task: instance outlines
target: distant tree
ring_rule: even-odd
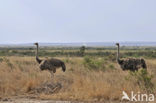
[[[80,53],[80,56],[84,56],[86,48],[85,46],[81,46],[80,48],[80,52],[79,50]]]

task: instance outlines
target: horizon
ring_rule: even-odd
[[[38,42],[40,46],[44,46],[53,47],[53,46],[57,47],[55,46],[60,47],[79,47],[84,45],[88,47],[106,47],[104,46],[109,47],[115,46],[115,43],[118,43],[116,42],[76,42],[60,43],[54,43]],[[121,46],[131,46],[129,47],[133,46],[137,46],[141,47],[143,46],[152,47],[156,47],[156,42],[136,42],[132,41],[132,42],[117,42],[119,43],[120,43]],[[15,46],[20,47],[32,47],[34,43],[16,43],[12,44],[0,44],[0,47],[17,47]]]
[[[156,41],[106,41],[98,42],[95,41],[91,42],[38,42],[36,43],[47,44],[49,43],[50,45],[50,43],[55,44],[63,44],[66,43],[64,44],[69,43],[118,43],[116,42],[123,43],[156,43]],[[31,44],[36,42],[23,42],[17,43],[13,43],[9,42],[11,43],[0,43],[0,45],[3,44],[1,45],[6,44],[14,44],[12,45],[17,44]]]

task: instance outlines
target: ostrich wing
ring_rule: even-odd
[[[60,61],[62,60],[51,58],[53,59],[50,59],[48,60],[50,64],[56,67],[62,67],[62,69],[65,73],[66,67],[63,61]]]

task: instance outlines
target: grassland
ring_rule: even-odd
[[[27,48],[18,47],[20,48],[11,47],[13,48],[4,47],[6,48],[0,48],[0,98],[25,95],[23,96],[34,96],[35,98],[42,99],[65,100],[88,101],[106,101],[104,100],[120,101],[122,96],[122,92],[123,90],[129,93],[133,91],[137,93],[138,91],[142,93],[152,93],[156,94],[155,90],[156,86],[156,48],[152,47],[121,47],[121,57],[132,57],[141,58],[139,57],[145,58],[147,65],[148,69],[148,73],[142,76],[142,70],[135,73],[131,73],[130,71],[122,71],[118,65],[115,60],[116,52],[116,48],[112,47],[98,48],[87,48],[86,52],[82,57],[79,52],[79,48],[75,48],[71,47],[67,48],[55,47],[56,48],[48,47],[42,47],[39,54],[41,58],[54,57],[58,58],[64,61],[68,70],[64,74],[59,68],[53,77],[53,79],[48,71],[40,71],[34,57],[35,53],[35,48],[31,47]],[[41,88],[44,83],[50,83],[55,85],[59,84],[61,87],[52,93],[48,93],[43,91],[39,92],[34,91],[38,88]]]

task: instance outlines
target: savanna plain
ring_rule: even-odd
[[[147,71],[140,70],[135,72],[127,71],[123,71],[117,63],[116,60],[116,47],[72,47],[41,47],[39,51],[39,56],[41,59],[50,58],[55,58],[60,59],[64,61],[66,65],[66,72],[62,72],[61,68],[57,69],[53,77],[48,71],[41,71],[38,64],[35,59],[35,55],[36,47],[0,47],[0,101],[3,102],[22,98],[26,99],[45,100],[68,101],[83,102],[120,103],[122,95],[122,91],[124,91],[130,95],[131,91],[150,94],[148,93],[156,94],[155,87],[156,89],[156,47],[126,47],[122,46],[120,52],[120,58],[144,58],[146,62],[147,66]]]

